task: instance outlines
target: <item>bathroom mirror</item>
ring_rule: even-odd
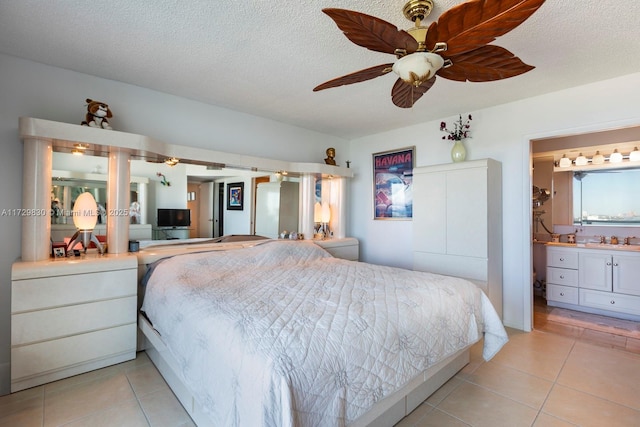
[[[573,222],[577,225],[599,225],[640,226],[640,174],[640,169],[615,169],[606,170],[580,171],[573,172],[572,188],[573,192]]]

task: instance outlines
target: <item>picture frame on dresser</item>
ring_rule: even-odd
[[[413,175],[415,146],[398,149],[373,154],[373,201],[374,220],[411,220],[413,216]]]

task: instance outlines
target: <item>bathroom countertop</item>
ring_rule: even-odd
[[[565,247],[570,247],[592,249],[608,250],[625,251],[637,252],[640,251],[640,245],[628,245],[618,244],[596,243],[575,243],[553,242],[546,242],[545,244],[548,246]]]

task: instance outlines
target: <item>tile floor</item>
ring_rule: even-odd
[[[621,347],[619,337],[594,335],[570,328],[550,327],[551,331],[537,330],[528,333],[509,329],[510,341],[492,361],[482,362],[480,344],[473,347],[469,364],[418,408],[399,423],[396,427],[519,426],[554,427],[573,426],[640,426],[640,342],[628,341]],[[166,426],[170,427],[193,426],[192,422],[146,355],[143,351],[135,360],[9,395],[0,397],[0,426],[24,427],[31,426]]]

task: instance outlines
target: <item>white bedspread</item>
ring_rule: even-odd
[[[270,241],[251,248],[184,255],[165,260],[156,267],[147,285],[143,309],[179,364],[184,381],[215,422],[226,426],[342,426],[355,420],[377,401],[397,390],[428,367],[485,336],[485,358],[491,358],[507,340],[506,332],[488,300],[476,286],[463,279],[336,259],[311,242],[287,241]]]

